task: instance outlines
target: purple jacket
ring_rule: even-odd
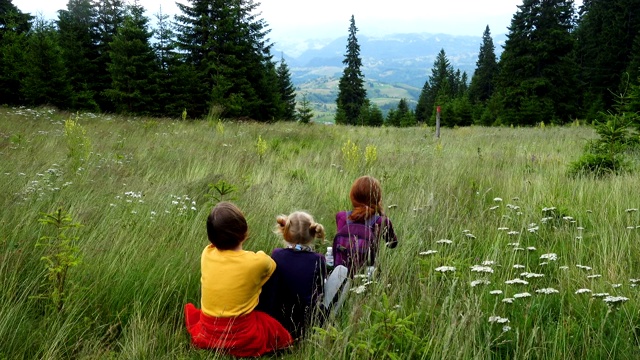
[[[374,228],[383,230],[380,237],[386,244],[390,248],[394,248],[397,246],[398,240],[393,228],[391,221],[388,217],[384,216],[379,216],[375,223]],[[336,221],[337,229],[342,228],[347,222],[347,218],[351,211],[341,211],[336,214]]]

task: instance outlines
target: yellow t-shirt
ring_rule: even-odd
[[[211,245],[204,249],[201,259],[201,310],[207,315],[217,317],[233,317],[248,314],[257,306],[262,287],[273,273],[276,267],[275,261],[261,250],[256,253],[248,251],[219,250]]]

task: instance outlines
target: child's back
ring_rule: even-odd
[[[227,202],[222,202],[215,206],[207,220],[207,232],[210,243],[203,251],[201,258],[201,311],[189,302],[185,307],[185,322],[193,345],[199,348],[215,349],[235,356],[246,357],[254,357],[290,346],[293,340],[287,330],[271,316],[263,312],[254,310],[257,305],[262,286],[270,277],[275,270],[275,261],[263,252],[244,251],[241,244],[246,240],[248,231],[245,217],[236,206]]]

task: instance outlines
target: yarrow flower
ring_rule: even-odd
[[[520,274],[521,277],[530,278],[539,278],[544,277],[544,274],[536,273],[524,272]]]
[[[489,292],[492,295],[499,295],[503,293],[503,291],[501,290],[493,290]]]
[[[536,290],[536,293],[547,294],[559,293],[559,291],[553,288],[544,288]]]
[[[508,285],[515,284],[520,284],[527,285],[530,283],[526,281],[518,278],[516,278],[514,279],[505,281],[505,284],[510,284]]]
[[[503,326],[502,330],[503,332],[507,332],[511,330],[512,328],[510,326],[504,325],[506,326]]]
[[[605,297],[604,297],[603,301],[609,305],[615,305],[623,303],[629,300],[629,298],[622,296],[607,296]]]
[[[507,318],[503,318],[499,316],[490,316],[488,320],[491,323],[498,323],[500,324],[509,323],[509,319]]]
[[[513,267],[515,269],[525,268],[525,266],[520,264],[514,264]]]
[[[558,257],[557,254],[553,253],[547,253],[549,254],[544,254],[540,256],[540,259],[545,259],[551,261],[556,261]]]
[[[513,236],[513,235],[517,235],[520,233],[517,231],[510,231],[506,234]]]
[[[478,285],[489,285],[490,283],[490,281],[486,280],[473,280],[475,281],[471,281],[470,285],[472,286],[470,287],[476,287]]]
[[[524,293],[518,293],[513,295],[514,298],[521,298],[530,297],[531,295],[531,294],[527,292],[522,292]]]
[[[592,275],[588,275],[587,278],[590,279],[599,278],[603,275],[598,274],[594,274]]]
[[[603,298],[611,295],[608,293],[595,293],[591,296],[594,297],[603,297]]]
[[[580,294],[589,293],[593,292],[589,289],[585,288],[580,288],[582,289],[578,289],[575,293],[576,294]]]
[[[434,254],[438,252],[437,250],[428,250],[426,251],[420,252],[419,255],[424,255],[422,256]]]
[[[495,202],[501,202],[504,200],[502,199],[503,198],[497,197],[492,200]]]
[[[485,266],[490,266],[495,264],[495,261],[491,260],[486,260],[482,262],[482,265]]]
[[[502,231],[506,231],[510,229],[507,227],[500,227],[496,230]]]
[[[491,267],[487,266],[474,265],[471,267],[471,271],[474,272],[493,273],[494,271]]]
[[[511,304],[516,299],[512,298],[504,298],[502,301],[502,302]]]
[[[448,239],[441,239],[435,242],[438,244],[452,244],[453,241]]]
[[[578,264],[577,263],[576,267],[589,271],[589,270],[593,270],[592,269],[591,267]]]
[[[435,271],[442,272],[442,273],[449,272],[455,272],[456,268],[451,266],[441,266],[436,268],[435,267]]]

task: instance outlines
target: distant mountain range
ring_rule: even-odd
[[[442,34],[413,33],[373,36],[357,35],[363,65],[362,69],[367,85],[368,98],[385,112],[394,107],[401,98],[407,99],[409,103],[415,105],[421,90],[431,73],[436,56],[443,48],[453,68],[467,73],[469,82],[473,74],[482,40],[481,36],[457,36]],[[341,77],[344,67],[342,61],[346,52],[347,36],[334,39],[313,40],[291,43],[276,43],[273,48],[274,59],[278,60],[282,55],[290,70],[292,81],[296,87],[299,97],[303,94],[307,95],[315,112],[317,121],[331,121],[335,112],[335,99],[337,95],[337,80]],[[497,58],[501,54],[506,35],[492,36]]]
[[[373,37],[362,35],[357,37],[360,47],[363,64],[362,70],[366,79],[392,84],[400,83],[421,88],[430,74],[437,54],[443,48],[454,69],[467,72],[469,81],[474,71],[482,40],[481,36],[456,36],[443,34],[407,33]],[[346,50],[347,36],[329,40],[309,40],[304,42],[275,44],[274,48],[275,60],[282,53],[292,73],[292,81],[297,85],[322,77],[340,77],[344,66],[342,62]],[[497,57],[501,54],[506,35],[493,36]]]

